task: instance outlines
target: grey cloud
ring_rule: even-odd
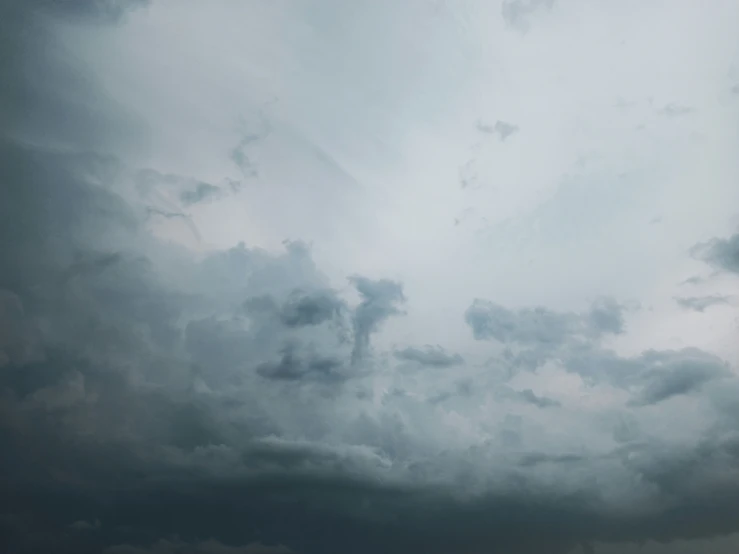
[[[706,383],[729,375],[726,363],[716,356],[695,348],[687,348],[677,351],[646,351],[635,357],[623,357],[600,346],[599,339],[603,333],[620,333],[623,329],[622,307],[609,300],[601,300],[595,303],[590,311],[583,314],[560,313],[540,308],[513,311],[491,302],[475,300],[464,317],[473,331],[474,337],[479,340],[493,339],[511,346],[504,351],[500,364],[507,365],[511,376],[521,369],[535,370],[548,360],[555,360],[567,371],[578,374],[589,384],[606,383],[628,390],[632,395],[630,404],[636,406],[653,405],[673,397],[696,392]]]
[[[670,117],[676,117],[690,114],[694,112],[694,108],[687,106],[678,105],[674,104],[668,104],[668,105],[658,110],[658,113]]]
[[[519,403],[528,404],[543,409],[560,407],[561,403],[553,399],[535,394],[531,389],[515,390],[507,386],[503,386],[498,392],[496,396],[501,400],[507,400]],[[472,389],[466,391],[467,397],[472,393]],[[452,395],[447,393],[443,398],[445,400]],[[458,390],[459,395],[464,391]]]
[[[676,396],[689,394],[698,390],[709,381],[730,376],[731,374],[726,364],[717,357],[695,349],[685,349],[678,352],[657,352],[651,351],[642,355],[642,360],[651,366],[644,377],[645,384],[641,392],[632,402],[639,405],[648,405],[655,404]]]
[[[18,295],[6,290],[0,289],[0,368],[6,365],[10,365],[22,367],[30,363],[43,359],[44,355],[39,335],[32,324],[26,316],[22,302]]]
[[[611,300],[603,299],[595,302],[588,313],[583,314],[555,312],[544,307],[526,308],[512,310],[491,301],[475,299],[465,313],[465,320],[472,329],[474,338],[478,340],[488,340],[493,339],[503,343],[538,344],[543,347],[552,348],[563,344],[570,338],[577,335],[588,336],[597,336],[607,333],[617,334],[623,332],[623,308]]]
[[[621,334],[624,330],[624,311],[623,306],[610,299],[602,299],[595,302],[592,307],[589,314],[589,325],[595,330],[600,333]]]
[[[480,132],[491,134],[497,134],[502,142],[504,141],[510,136],[519,131],[519,127],[513,124],[498,120],[493,126],[482,123],[478,123],[477,128]]]
[[[291,343],[283,347],[279,361],[264,363],[257,368],[257,372],[264,378],[276,380],[294,381],[306,379],[313,379],[319,381],[336,383],[342,381],[347,377],[339,371],[343,364],[341,360],[333,357],[327,357],[319,355],[310,351],[301,351],[300,345]]]
[[[331,291],[318,291],[310,293],[304,293],[300,291],[294,291],[282,307],[280,311],[280,319],[287,327],[297,327],[320,324],[336,317],[343,308],[343,304]]]
[[[190,543],[177,539],[162,539],[148,546],[117,545],[106,548],[103,554],[292,554],[294,551],[282,545],[270,546],[259,543],[253,543],[243,546],[230,546],[213,539],[198,542]]]
[[[70,524],[70,527],[76,530],[83,531],[88,531],[98,529],[102,526],[99,520],[95,520],[91,522],[84,520],[79,520]]]
[[[698,276],[693,276],[686,279],[679,284],[684,285],[697,285],[703,283],[705,280],[705,278]]]
[[[578,344],[568,349],[562,358],[565,369],[579,375],[588,383],[593,384],[601,382],[610,383],[623,388],[627,388],[636,381],[648,366],[640,356],[632,358],[622,357],[612,351],[600,348],[596,345]]]
[[[28,0],[29,9],[47,12],[58,17],[84,18],[107,22],[116,21],[122,17],[127,11],[148,5],[150,0],[64,0],[60,1],[50,0]]]
[[[563,365],[567,370],[578,374],[590,383],[606,382],[634,392],[630,403],[634,405],[648,405],[655,404],[676,396],[688,394],[696,391],[707,382],[729,376],[728,368],[725,362],[716,356],[695,348],[687,348],[675,351],[670,350],[662,351],[648,350],[636,357],[621,357],[610,351],[591,346],[570,349],[563,357]]]
[[[260,143],[266,139],[271,132],[271,127],[264,110],[259,112],[257,122],[253,122],[241,121],[241,137],[236,146],[231,150],[230,157],[233,162],[239,169],[244,177],[248,179],[259,177],[258,152]]]
[[[354,276],[349,279],[359,293],[362,300],[359,305],[355,308],[353,316],[355,342],[352,357],[353,361],[357,362],[365,355],[370,344],[370,337],[386,319],[392,316],[402,314],[397,305],[405,300],[402,284],[388,279],[373,280],[360,276]]]
[[[199,242],[202,238],[197,227],[193,222],[191,216],[179,211],[172,211],[149,206],[145,208],[147,219],[157,216],[167,219],[181,219],[190,231],[193,237]]]
[[[739,273],[739,232],[728,238],[715,238],[710,241],[696,245],[691,251],[693,255],[703,260],[715,268],[732,273]]]
[[[513,311],[491,301],[476,299],[465,313],[465,320],[472,329],[474,338],[478,340],[487,340],[492,339],[505,343],[511,342],[524,343],[539,343],[551,345],[562,344],[572,332],[578,318],[573,314],[560,314],[541,307],[531,309],[527,308],[517,311]]]
[[[150,168],[137,171],[134,177],[138,191],[146,198],[156,203],[163,204],[158,209],[165,212],[174,211],[177,206],[172,200],[167,200],[168,197],[177,198],[182,205],[186,207],[223,196],[227,191],[229,187],[221,187],[189,177],[168,173],[162,173],[156,170]]]
[[[184,205],[188,206],[194,204],[216,197],[221,193],[221,189],[214,185],[207,183],[201,182],[196,185],[195,189],[183,191],[180,195],[180,198]]]
[[[538,453],[530,453],[522,457],[518,463],[522,466],[533,466],[543,464],[574,464],[588,461],[587,458],[581,455],[575,454],[569,454],[553,455]]]
[[[726,304],[730,301],[730,297],[723,295],[708,295],[710,296],[690,297],[676,297],[675,300],[678,305],[686,309],[699,312],[703,312],[708,308],[712,306]]]
[[[394,352],[395,357],[401,360],[415,362],[425,366],[440,367],[450,367],[464,363],[462,356],[456,353],[447,353],[442,347],[438,346],[427,346],[423,348],[408,347]]]
[[[551,9],[554,5],[554,0],[504,0],[501,9],[501,14],[506,23],[510,26],[522,32],[528,31],[530,27],[530,19],[533,14],[542,9]]]
[[[519,392],[520,398],[525,401],[540,408],[559,407],[561,404],[557,401],[549,398],[537,396],[531,389],[525,389]]]
[[[497,390],[471,378],[460,384],[456,414],[407,394],[381,406],[371,394],[360,401],[352,388],[309,386],[340,379],[351,358],[366,355],[371,336],[388,317],[399,314],[404,295],[399,282],[353,278],[361,299],[354,311],[344,306],[328,320],[329,284],[303,242],[290,242],[276,254],[242,245],[197,259],[149,234],[144,218],[150,197],[137,198],[120,176],[133,131],[85,72],[67,72],[69,61],[39,21],[28,16],[33,25],[16,29],[0,16],[3,51],[22,54],[17,68],[0,59],[8,85],[0,91],[3,108],[0,134],[0,345],[5,359],[0,371],[0,531],[6,550],[21,553],[97,554],[101,552],[249,552],[356,553],[459,552],[564,553],[577,543],[709,536],[735,529],[737,448],[729,405],[721,423],[698,444],[676,445],[651,439],[638,446],[631,440],[610,457],[556,450],[521,456],[497,449],[502,442],[518,448],[526,441],[524,419],[506,418],[493,442],[449,448],[435,439],[452,415],[461,421],[483,393]],[[501,338],[508,346],[533,350],[541,340],[568,370],[614,382],[648,402],[685,392],[716,395],[721,362],[696,351],[651,353],[627,359],[601,349],[596,339],[623,326],[612,311],[564,315],[547,309],[513,310],[482,303],[468,314],[474,332],[484,338]],[[653,512],[620,515],[603,495],[603,486],[620,486],[619,477],[655,502]],[[354,330],[354,343],[335,328],[343,319]],[[523,392],[518,400],[546,406],[545,398]],[[82,532],[74,522],[105,522],[92,532]],[[362,381],[356,385],[368,390],[376,381]]]

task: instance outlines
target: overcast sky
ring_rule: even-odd
[[[734,0],[80,0],[0,0],[0,405],[0,545],[19,553],[192,554],[540,554],[728,554],[739,550],[739,6]]]

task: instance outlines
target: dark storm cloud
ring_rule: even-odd
[[[712,306],[726,304],[730,301],[730,297],[723,295],[707,295],[709,296],[689,297],[679,297],[675,298],[676,303],[683,308],[699,312],[703,312],[708,308]]]
[[[353,316],[354,330],[354,348],[352,354],[353,361],[358,361],[366,354],[369,347],[371,334],[377,330],[382,323],[391,316],[401,314],[398,304],[405,301],[402,285],[398,282],[386,279],[374,280],[359,276],[354,276],[349,279],[361,296],[361,303],[355,308]]]
[[[715,238],[707,242],[696,245],[692,250],[693,255],[706,262],[717,269],[733,273],[739,274],[739,232],[728,238]]]
[[[192,543],[188,543],[177,539],[169,540],[162,539],[149,546],[116,545],[106,548],[103,554],[290,554],[294,552],[286,547],[280,545],[274,546],[269,546],[258,543],[254,543],[243,546],[230,546],[213,539]]]
[[[425,366],[438,367],[449,367],[465,363],[463,357],[456,353],[448,353],[442,347],[438,346],[427,346],[423,348],[409,347],[399,350],[394,353],[395,357],[401,360],[415,362]]]

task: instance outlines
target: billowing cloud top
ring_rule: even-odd
[[[19,553],[197,554],[480,553],[729,553],[739,547],[739,417],[737,159],[739,5],[735,3],[542,1],[245,1],[0,1],[0,239],[0,550]]]

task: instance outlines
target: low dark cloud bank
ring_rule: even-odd
[[[437,416],[440,426],[460,412],[441,412],[444,403],[404,398],[406,411],[377,411],[380,394],[367,385],[369,376],[390,371],[373,349],[372,337],[390,317],[402,317],[406,295],[401,282],[358,276],[348,278],[360,298],[352,305],[334,291],[302,241],[287,242],[278,254],[242,245],[195,260],[185,249],[159,240],[150,231],[151,204],[141,182],[172,187],[181,203],[172,213],[231,189],[126,166],[126,151],[140,132],[59,47],[48,27],[59,18],[87,25],[121,25],[127,10],[145,8],[145,1],[2,2],[1,6],[0,185],[0,543],[6,553],[196,554],[469,553],[562,553],[594,543],[709,537],[739,530],[739,448],[735,378],[723,360],[700,350],[652,351],[625,358],[606,348],[604,340],[624,332],[623,308],[605,299],[583,313],[561,313],[543,307],[514,309],[486,300],[474,300],[464,317],[475,338],[504,348],[496,363],[514,375],[555,363],[593,386],[611,386],[625,393],[621,416],[692,397],[716,417],[707,434],[691,444],[635,431],[601,454],[515,450],[507,457],[493,447],[455,446],[456,435],[437,439],[433,423],[422,439],[412,430]],[[441,347],[403,346],[394,351],[395,363],[415,365],[419,375],[461,371],[466,359]],[[533,391],[500,388],[495,402],[512,400],[541,414],[565,411],[564,403]],[[735,238],[711,242],[702,253],[708,264],[736,273]],[[504,18],[516,28],[547,2],[504,2]],[[450,391],[470,403],[488,401],[474,384]],[[514,433],[519,420],[512,418],[505,433]],[[559,483],[550,476],[579,476]]]

